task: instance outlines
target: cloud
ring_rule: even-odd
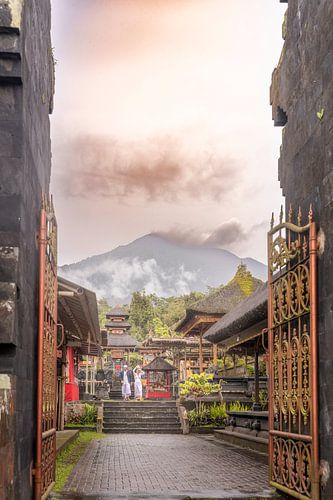
[[[248,232],[242,227],[241,223],[237,220],[233,219],[222,224],[210,234],[203,244],[214,247],[228,246],[234,243],[239,241],[246,240],[249,236],[250,231]]]
[[[123,199],[138,195],[150,200],[180,200],[184,197],[191,199],[208,199],[220,200],[225,193],[233,190],[239,176],[241,168],[237,161],[224,156],[214,145],[201,144],[196,148],[188,145],[179,138],[168,136],[160,136],[134,141],[124,141],[117,139],[89,135],[75,137],[67,142],[55,142],[57,167],[55,171],[55,183],[66,197],[79,197],[83,198],[100,197],[104,198],[113,197]]]
[[[264,221],[251,226],[247,229],[243,227],[241,223],[236,219],[232,219],[223,223],[215,229],[210,231],[202,231],[197,228],[186,228],[178,226],[174,227],[167,231],[160,231],[156,233],[171,240],[184,245],[205,246],[228,249],[247,242],[254,233],[268,227],[268,222]]]
[[[140,260],[136,257],[131,259],[114,259],[104,262],[99,265],[91,265],[87,264],[83,269],[77,269],[66,266],[59,268],[59,274],[64,277],[74,281],[84,287],[94,290],[98,297],[105,297],[115,304],[118,302],[125,303],[130,301],[132,293],[137,290],[144,290],[149,294],[156,294],[161,297],[177,296],[189,293],[191,290],[191,283],[195,282],[197,278],[197,273],[185,270],[184,266],[169,272],[164,271],[158,264],[155,259]]]

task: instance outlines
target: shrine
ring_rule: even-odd
[[[172,375],[176,370],[176,368],[162,358],[158,357],[142,368],[146,373],[147,380],[146,381],[146,399],[170,399],[172,396],[171,385],[172,387]]]

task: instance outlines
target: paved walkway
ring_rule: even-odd
[[[67,482],[62,498],[73,499],[79,498],[108,499],[125,498],[129,499],[160,498],[168,499],[175,498],[269,498],[271,492],[267,484],[268,467],[256,459],[256,455],[232,446],[216,442],[213,437],[199,437],[191,435],[135,434],[114,434],[97,441],[93,441],[77,465]]]

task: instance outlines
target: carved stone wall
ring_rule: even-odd
[[[0,408],[0,497],[7,500],[32,498],[32,480],[31,473],[34,457],[36,409],[36,360],[38,289],[38,252],[37,239],[42,191],[48,192],[51,165],[49,113],[52,108],[54,81],[53,61],[50,37],[50,0],[0,0]]]
[[[290,0],[283,24],[283,34],[285,41],[280,60],[272,78],[271,97],[273,116],[276,125],[283,126],[281,153],[279,163],[279,178],[286,201],[286,212],[291,204],[296,211],[300,205],[305,217],[312,202],[315,219],[318,223],[319,230],[318,297],[319,329],[319,359],[320,441],[320,455],[323,474],[322,479],[322,498],[329,499],[333,498],[333,443],[332,439],[333,403],[333,351],[332,347],[333,335],[333,105],[333,0]]]

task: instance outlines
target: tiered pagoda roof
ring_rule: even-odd
[[[119,317],[124,317],[126,320],[129,316],[129,314],[124,309],[119,306],[116,306],[116,307],[112,309],[106,313],[106,318]]]
[[[104,325],[107,328],[118,328],[127,330],[131,327],[130,323],[129,323],[125,321],[110,321]]]

